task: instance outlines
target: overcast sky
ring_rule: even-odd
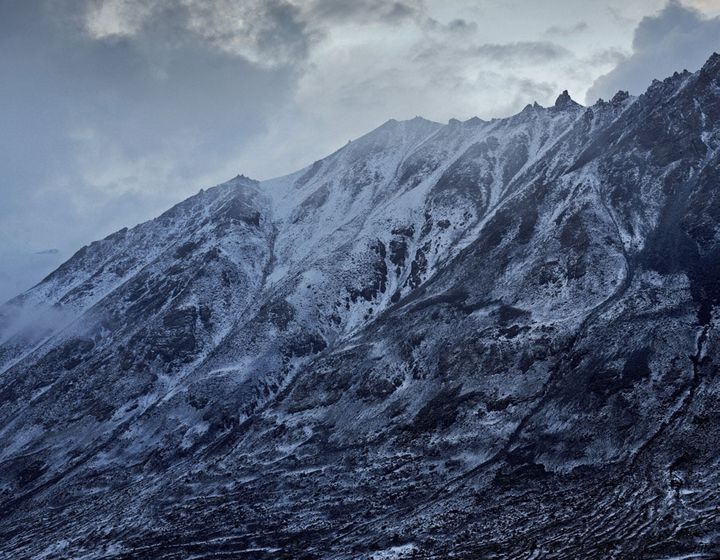
[[[579,102],[591,103],[622,88],[640,94],[653,78],[663,78],[678,69],[696,70],[714,50],[720,51],[720,0],[556,0],[0,0],[0,301],[31,286],[84,243],[150,218],[196,191],[242,173],[261,180],[299,169],[391,118],[405,119],[420,115],[433,120],[504,117],[535,101],[549,105],[564,88]]]

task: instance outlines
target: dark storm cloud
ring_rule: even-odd
[[[687,7],[676,1],[670,1],[658,15],[644,18],[635,29],[632,54],[620,62],[612,71],[596,80],[587,95],[587,103],[593,103],[599,98],[611,98],[620,88],[636,94],[642,93],[654,79],[661,79],[683,68],[693,71],[698,69],[707,60],[714,50],[720,50],[720,18],[708,18],[693,8]]]
[[[313,41],[320,37],[300,6],[287,0],[246,0],[242,2],[231,0],[215,0],[211,2],[196,0],[104,0],[55,0],[62,2],[72,2],[79,7],[76,11],[80,19],[84,21],[86,30],[94,39],[105,39],[130,38],[137,42],[148,37],[162,37],[168,46],[173,46],[182,41],[194,44],[205,44],[263,66],[274,66],[297,63],[305,58]]]
[[[189,10],[189,21],[183,27],[193,29],[202,37],[209,39],[220,48],[244,56],[243,48],[253,47],[257,49],[257,61],[269,60],[278,63],[296,63],[303,60],[307,57],[311,43],[318,38],[317,33],[311,29],[299,7],[284,0],[265,0],[261,2],[245,2],[240,9],[237,2],[193,2]],[[238,26],[237,21],[241,18],[244,25]]]

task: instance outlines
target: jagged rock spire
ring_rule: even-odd
[[[554,106],[555,109],[562,110],[570,108],[579,107],[580,105],[573,100],[570,96],[567,90],[564,90],[557,99]]]
[[[720,68],[720,54],[717,52],[713,52],[713,53],[706,62],[702,68],[705,69]]]
[[[613,97],[611,101],[612,104],[617,105],[621,104],[622,103],[629,98],[629,91],[619,90]]]

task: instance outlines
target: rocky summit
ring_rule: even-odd
[[[260,183],[242,176],[194,195],[157,218],[84,247],[34,288],[0,307],[0,558],[58,558],[553,559],[720,558],[720,56],[716,54],[697,73],[677,73],[636,97],[623,93],[585,108],[563,93],[552,108],[530,105],[512,118],[439,124],[419,118],[386,124],[297,173]]]

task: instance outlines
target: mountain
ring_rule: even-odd
[[[510,119],[450,121],[446,126],[419,118],[386,124],[297,173],[261,183],[241,176],[191,197],[157,218],[84,247],[42,282],[0,308],[0,555],[4,558],[717,558],[720,554],[720,353],[717,327],[720,301],[720,55],[714,54],[701,70],[656,81],[639,98],[620,91],[613,99],[582,108],[565,91],[552,108],[530,105]]]

